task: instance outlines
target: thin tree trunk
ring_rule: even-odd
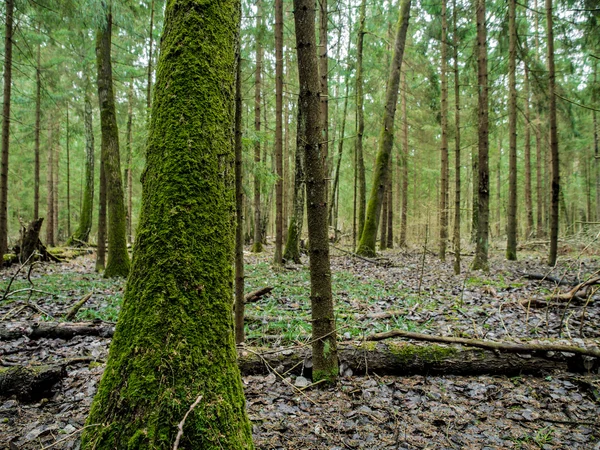
[[[398,96],[401,68],[409,20],[411,0],[401,0],[394,52],[389,78],[387,85],[385,107],[379,141],[379,147],[374,171],[373,184],[370,196],[365,223],[357,251],[360,256],[375,256],[375,245],[377,233],[377,227],[380,219],[382,200],[387,182],[390,156],[393,145],[394,131],[394,120]]]
[[[55,118],[51,116],[48,126],[47,153],[48,151],[47,168],[47,191],[46,214],[47,218],[46,223],[46,246],[55,246],[54,213],[54,205],[55,207],[54,196],[55,191],[54,188],[54,166],[55,168],[54,159],[55,155],[54,148],[54,142],[55,138],[54,134],[55,130],[54,123]]]
[[[3,100],[2,134],[1,141],[0,197],[0,268],[3,261],[3,256],[8,252],[8,171],[9,159],[10,125],[11,92],[12,78],[12,56],[14,0],[6,0],[5,21],[4,73]]]
[[[259,138],[261,127],[261,83],[262,61],[262,0],[257,0],[257,8],[256,25],[257,29],[256,38],[256,56],[255,79],[254,118],[254,128],[256,135],[254,145],[254,161],[255,165],[254,184],[254,234],[252,252],[259,253],[263,251],[262,241],[263,243],[261,213],[261,181],[258,175],[259,167],[261,160],[261,143]]]
[[[406,94],[408,89],[405,72],[402,72],[402,94],[401,98],[402,120],[402,186],[401,213],[400,237],[399,242],[400,247],[406,247],[407,221],[408,195],[408,160],[409,156],[408,141],[408,131],[407,108]]]
[[[153,40],[154,18],[154,12],[155,0],[151,0],[150,13],[149,41],[148,56],[147,81],[146,93],[147,107],[147,113],[149,114],[151,109],[152,101],[152,82],[153,60]]]
[[[598,132],[598,124],[596,111],[594,109],[593,114],[593,120],[594,152],[594,156],[595,158],[594,163],[596,179],[596,216],[595,218],[598,222],[600,219],[600,148]],[[594,63],[594,84],[597,85],[597,60]],[[597,94],[594,95],[597,97]]]
[[[385,185],[382,201],[382,209],[380,229],[380,250],[383,250],[387,248],[387,227],[388,205],[388,188],[389,190],[388,184]]]
[[[66,138],[65,136],[66,143],[66,173],[67,195],[67,236],[71,237],[71,219],[70,196],[70,151],[69,142],[70,138],[69,117],[69,112],[68,105],[67,103],[66,120]]]
[[[127,240],[128,244],[132,242],[132,160],[133,132],[133,81],[131,81],[128,92],[128,108],[126,136],[127,136],[126,147],[126,165],[124,181],[124,189],[126,193],[126,212],[127,222],[126,226]]]
[[[536,125],[535,129],[536,145],[536,199],[537,225],[536,234],[538,239],[544,237],[545,233],[544,220],[544,199],[542,187],[542,181],[544,178],[542,171],[545,164],[542,155],[541,119],[540,115],[541,105],[539,95],[535,95],[536,115]],[[534,16],[535,25],[534,29],[535,41],[535,56],[536,62],[540,63],[539,54],[539,22],[538,15],[537,12]],[[538,11],[538,1],[534,0],[534,10]]]
[[[58,245],[60,240],[59,219],[59,188],[60,150],[60,124],[57,119],[54,123],[55,128],[54,135],[54,163],[53,174],[54,178],[53,183],[53,199],[54,203],[53,210],[53,219],[54,237],[56,245]]]
[[[393,246],[393,231],[394,219],[393,196],[393,179],[394,165],[392,162],[390,165],[390,177],[388,181],[388,197],[387,204],[388,202],[387,225],[387,248],[392,250]],[[391,161],[393,161],[393,154],[390,158]]]
[[[235,339],[237,344],[243,343],[245,339],[244,326],[245,305],[244,292],[244,286],[245,282],[244,273],[244,238],[243,233],[244,219],[243,171],[242,136],[242,106],[241,53],[241,45],[238,40],[236,52],[236,80],[235,103],[235,134],[234,138],[235,164],[235,187],[236,209],[235,257]]]
[[[549,106],[548,106],[550,134],[551,174],[551,198],[550,231],[550,243],[548,261],[549,266],[554,266],[557,258],[557,252],[559,221],[559,199],[560,187],[559,164],[559,151],[558,146],[557,123],[555,88],[554,42],[553,31],[552,0],[546,0],[547,43],[548,85]]]
[[[314,3],[309,0],[294,0],[294,9],[300,92],[299,101],[305,110],[305,157],[307,181],[307,210],[310,247],[309,253],[310,263],[312,325],[312,348],[313,382],[324,380],[330,383],[336,381],[338,374],[338,361],[336,331],[331,284],[331,276],[327,227],[326,181],[323,154],[321,131],[319,79],[317,50],[314,25],[315,21],[315,12]]]
[[[448,93],[447,70],[447,5],[446,0],[441,0],[442,25],[441,34],[441,72],[440,76],[441,80],[441,169],[439,214],[440,220],[440,230],[439,257],[441,261],[446,261],[446,250],[448,234],[448,206],[449,184],[449,166],[448,143]]]
[[[319,8],[319,70],[321,94],[320,97],[320,111],[322,123],[322,156],[325,170],[324,175],[327,180],[330,176],[329,147],[329,106],[328,83],[328,9],[327,0],[319,0],[317,4]],[[328,200],[329,182],[327,182],[325,194]]]
[[[278,178],[276,184],[276,231],[274,259],[274,265],[282,265],[283,225],[283,143],[282,131],[283,125],[282,121],[283,81],[283,0],[275,0],[275,62],[276,94],[276,105],[275,150],[276,170]]]
[[[34,152],[35,156],[34,175],[34,221],[39,218],[40,188],[40,141],[41,119],[41,46],[38,42],[36,56],[36,98],[35,121]],[[37,30],[40,35],[40,25],[38,24]]]
[[[106,13],[106,24],[98,29],[96,37],[96,49],[98,72],[98,95],[100,108],[102,145],[102,154],[105,167],[105,178],[107,191],[108,225],[107,229],[108,245],[108,255],[104,277],[126,277],[129,271],[130,264],[127,249],[126,214],[122,182],[122,175],[120,165],[119,146],[112,77],[111,49],[112,27],[112,14],[109,9]]]
[[[461,268],[461,232],[460,228],[461,224],[461,151],[460,108],[460,90],[458,60],[458,38],[457,15],[457,9],[456,0],[453,0],[453,26],[454,70],[455,114],[455,194],[454,229],[453,235],[455,256],[454,259],[454,272],[456,275],[460,274]]]
[[[366,0],[362,0],[359,13],[359,26],[357,44],[356,83],[356,98],[357,120],[357,134],[355,143],[357,179],[357,187],[358,195],[357,199],[358,207],[357,217],[358,221],[358,227],[355,235],[360,238],[364,227],[366,210],[366,180],[363,149],[364,119],[363,69],[363,47],[365,31]]]
[[[289,98],[285,95],[283,95],[283,136],[283,202],[283,232],[282,239],[284,242],[287,238],[287,230],[289,225],[290,207],[291,192],[290,185],[290,162],[289,139],[289,123],[291,119],[290,117]],[[286,54],[284,72],[286,79],[289,78],[289,61]]]
[[[338,156],[335,169],[334,181],[329,204],[329,218],[334,227],[334,233],[337,233],[337,222],[335,218],[334,210],[337,206],[336,196],[339,191],[339,181],[341,164],[343,152],[344,142],[345,138],[344,137],[348,102],[349,80],[348,72],[351,70],[349,66],[345,78],[345,95],[341,127],[340,135],[338,145]]]
[[[478,112],[479,116],[478,127],[478,222],[475,257],[472,266],[473,270],[488,270],[488,234],[489,212],[489,159],[488,154],[489,150],[488,121],[488,88],[487,55],[486,7],[485,0],[478,0],[476,10],[478,57]]]
[[[101,148],[100,167],[99,194],[98,232],[97,241],[97,250],[95,270],[98,272],[105,270],[106,250],[106,237],[107,215],[107,192],[105,168],[103,151]]]
[[[524,89],[525,93],[524,112],[525,119],[524,122],[524,159],[525,181],[525,201],[527,221],[526,232],[527,238],[533,237],[532,236],[534,225],[532,191],[531,162],[531,126],[530,101],[530,93],[529,72],[528,65],[524,63]],[[527,48],[527,42],[525,38],[525,48]]]
[[[509,31],[509,50],[508,73],[509,95],[508,107],[509,125],[509,189],[507,213],[507,245],[506,256],[507,260],[517,260],[517,115],[516,66],[517,29],[516,24],[516,0],[508,0]]]

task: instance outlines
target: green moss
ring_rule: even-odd
[[[424,362],[438,362],[446,358],[448,358],[457,354],[459,350],[453,347],[432,344],[424,346],[415,345],[401,342],[390,342],[386,344],[391,354],[392,354],[402,361],[413,361],[418,359]]]
[[[297,264],[301,263],[300,255],[299,240],[299,235],[298,231],[297,220],[295,216],[293,216],[290,221],[283,257],[284,260],[288,261],[292,261]]]

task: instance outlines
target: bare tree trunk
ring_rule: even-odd
[[[402,120],[402,173],[402,189],[401,212],[401,222],[399,243],[400,247],[406,247],[407,221],[408,195],[408,159],[409,155],[408,142],[408,131],[407,108],[406,94],[408,89],[405,72],[402,72],[402,94],[401,98]]]
[[[529,71],[527,64],[524,64],[524,89],[525,93],[524,112],[525,119],[524,122],[524,159],[525,181],[525,201],[527,221],[526,232],[527,239],[531,237],[534,229],[533,204],[532,196],[531,157],[531,128],[530,99],[530,94]],[[526,39],[525,37],[525,48],[527,48]]]
[[[411,0],[402,0],[400,4],[400,11],[397,26],[397,31],[389,79],[387,85],[385,107],[379,139],[379,147],[374,172],[372,188],[367,209],[367,213],[357,252],[361,256],[375,256],[375,245],[383,195],[387,184],[389,165],[389,159],[393,145],[394,131],[394,120],[398,96],[401,69],[409,20]]]
[[[388,198],[387,203],[388,203],[387,226],[387,248],[392,250],[393,246],[393,229],[394,219],[393,196],[393,171],[394,165],[390,163],[390,177],[388,183]],[[393,155],[391,159],[393,162]]]
[[[257,135],[255,138],[254,149],[255,174],[254,177],[254,234],[252,251],[258,253],[263,252],[262,241],[263,243],[261,215],[261,203],[260,178],[258,175],[258,166],[261,161],[261,145],[259,137],[261,126],[261,83],[262,61],[262,0],[257,0],[257,8],[256,25],[257,29],[256,38],[256,57],[255,80],[254,117],[254,129]]]
[[[554,41],[553,33],[552,0],[546,0],[547,42],[548,85],[549,109],[550,144],[551,164],[551,178],[552,182],[551,197],[550,232],[550,243],[548,261],[549,266],[554,266],[557,258],[557,251],[559,220],[559,196],[560,190],[559,159],[556,104],[555,89]]]
[[[542,187],[542,181],[544,178],[542,171],[545,164],[542,154],[541,143],[542,145],[541,128],[541,119],[540,114],[541,104],[539,96],[537,94],[535,99],[536,109],[536,125],[535,129],[536,145],[536,199],[537,227],[536,232],[537,238],[541,238],[545,235],[544,218],[544,199]],[[535,59],[539,64],[539,24],[538,15],[537,12],[534,16],[535,25],[534,29],[535,41]],[[534,0],[534,10],[537,11],[538,5],[537,0]]]
[[[448,143],[448,93],[447,70],[447,7],[446,0],[441,0],[442,25],[441,34],[441,72],[440,76],[441,80],[441,171],[439,212],[440,224],[440,230],[439,257],[441,261],[446,261],[446,249],[448,234],[448,204],[449,182],[449,166]]]
[[[69,113],[68,104],[67,102],[66,121],[66,138],[65,136],[66,143],[66,173],[67,195],[67,236],[71,237],[71,220],[70,197],[70,153],[69,140],[70,136],[69,119]]]
[[[54,237],[56,245],[58,245],[60,240],[59,217],[59,172],[60,166],[59,162],[60,154],[60,124],[57,119],[54,123],[55,128],[54,135],[54,163],[53,174],[54,178],[53,183],[53,199],[54,203],[53,210],[53,219]]]
[[[150,13],[149,39],[148,58],[147,83],[146,92],[147,108],[147,112],[149,115],[151,109],[152,101],[152,82],[153,60],[153,40],[154,18],[154,12],[155,0],[151,0]]]
[[[132,156],[133,134],[133,80],[130,83],[128,94],[128,110],[126,136],[127,136],[126,147],[126,166],[124,180],[124,188],[126,195],[126,208],[127,224],[126,223],[127,240],[128,244],[132,242],[132,179]]]
[[[509,122],[509,189],[507,215],[507,243],[506,258],[509,260],[517,260],[517,115],[517,109],[516,104],[517,100],[516,83],[516,55],[517,39],[516,16],[516,0],[508,0],[509,32],[509,51],[508,72],[509,94],[508,110]]]
[[[388,204],[388,190],[389,188],[387,184],[385,185],[382,201],[382,209],[380,229],[380,250],[383,250],[387,248],[387,226]]]
[[[594,149],[595,165],[594,163],[596,178],[596,215],[595,219],[600,221],[600,149],[598,133],[598,124],[596,111],[594,109],[593,114],[593,123]],[[597,66],[598,64],[596,60],[594,63],[594,84],[598,83],[597,82]]]
[[[283,0],[275,0],[275,58],[276,98],[276,105],[275,150],[276,170],[278,178],[276,184],[276,235],[275,242],[274,265],[282,265],[283,227],[283,160],[282,125],[283,67]]]
[[[362,0],[359,13],[359,26],[357,42],[356,82],[357,135],[355,143],[357,179],[357,188],[358,194],[357,201],[358,213],[358,227],[356,232],[356,236],[361,237],[364,226],[366,210],[366,180],[363,149],[364,119],[363,69],[363,47],[365,31],[366,0]]]
[[[7,253],[8,249],[8,171],[9,159],[10,125],[11,91],[12,79],[12,56],[14,0],[6,0],[5,21],[4,73],[3,102],[2,134],[1,143],[0,194],[0,267],[3,260],[3,255]]]
[[[320,99],[320,109],[322,124],[322,155],[324,167],[324,175],[327,180],[330,176],[329,147],[329,114],[328,77],[328,7],[327,0],[319,0],[317,3],[319,10],[319,71],[321,92]],[[325,194],[328,200],[329,182],[327,182]]]
[[[460,118],[460,90],[458,60],[458,40],[457,11],[456,0],[453,0],[453,27],[454,69],[455,117],[455,203],[454,230],[453,234],[455,258],[453,268],[456,275],[460,274],[461,268],[461,232],[460,228],[461,222],[461,151],[460,147],[461,143]]]
[[[55,181],[54,172],[54,166],[55,168],[54,159],[55,155],[54,148],[54,142],[55,138],[54,133],[55,129],[53,121],[56,119],[51,117],[48,124],[48,129],[47,150],[48,154],[47,165],[47,191],[46,214],[47,218],[46,223],[46,245],[51,246],[55,246],[54,213],[55,202],[54,201],[54,179]]]
[[[472,266],[473,270],[488,270],[488,234],[489,212],[489,165],[488,106],[488,88],[487,55],[486,7],[485,0],[478,0],[476,10],[478,57],[478,112],[479,116],[478,129],[478,223],[475,257]]]
[[[35,159],[34,172],[34,221],[39,218],[40,188],[40,140],[41,118],[41,46],[38,42],[36,56],[36,97],[35,118],[34,155]],[[40,35],[40,25],[38,24],[37,30]]]
[[[307,208],[310,249],[309,253],[310,263],[312,325],[312,343],[313,381],[335,382],[338,375],[338,363],[336,330],[331,287],[331,274],[329,256],[329,246],[327,228],[326,181],[321,136],[322,125],[319,108],[320,101],[318,63],[315,33],[315,14],[314,3],[309,0],[294,0],[294,11],[298,60],[300,93],[299,101],[305,110],[305,156],[307,180]]]
[[[99,193],[98,233],[97,240],[97,250],[95,270],[98,272],[103,271],[105,267],[106,251],[106,235],[107,213],[107,196],[106,189],[107,191],[104,158],[103,153],[104,151],[101,147],[100,168]]]
[[[243,228],[244,224],[244,216],[243,205],[244,201],[243,190],[243,178],[242,135],[242,92],[241,69],[241,45],[238,40],[236,51],[236,57],[237,61],[236,68],[235,116],[235,134],[234,138],[235,162],[235,187],[236,209],[235,257],[235,336],[237,344],[243,343],[245,339],[244,328],[244,310],[245,306],[244,291],[245,278],[244,277],[244,258],[243,254],[244,244]]]

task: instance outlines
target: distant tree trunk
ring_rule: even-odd
[[[287,232],[289,224],[290,210],[290,205],[292,197],[292,192],[290,180],[292,179],[290,175],[290,156],[289,138],[290,132],[289,123],[291,119],[289,103],[289,98],[284,95],[283,98],[283,118],[283,132],[284,136],[283,141],[283,222],[283,233],[282,238],[284,242],[287,238]],[[289,58],[286,53],[285,60],[284,75],[287,79],[289,76]]]
[[[502,199],[501,197],[502,187],[502,139],[501,132],[497,132],[497,142],[498,156],[496,168],[496,214],[495,214],[497,222],[496,223],[496,235],[500,238],[502,227]]]
[[[600,221],[600,148],[598,132],[598,124],[596,111],[594,109],[593,114],[593,123],[594,149],[595,165],[594,163],[596,178],[596,215],[595,219]],[[594,84],[598,85],[597,84],[597,61],[595,61],[594,66]],[[594,95],[597,97],[597,94]]]
[[[41,46],[38,42],[36,56],[36,96],[35,119],[34,152],[35,163],[34,168],[34,222],[39,218],[40,188],[40,141],[41,119]],[[38,24],[37,30],[40,35],[40,25]]]
[[[489,152],[488,95],[487,53],[486,11],[486,5],[485,0],[478,0],[476,10],[478,57],[478,112],[479,116],[478,129],[478,223],[475,257],[472,266],[473,270],[488,270],[488,234],[489,212],[489,170],[488,165],[489,161],[488,152]]]
[[[547,43],[548,85],[549,106],[548,107],[550,134],[551,174],[552,185],[551,196],[550,233],[550,243],[548,261],[549,266],[554,266],[557,258],[557,251],[559,220],[559,198],[560,188],[559,165],[559,157],[557,127],[556,99],[555,94],[555,76],[554,53],[553,21],[552,12],[552,0],[546,0]]]
[[[54,219],[55,215],[54,210],[55,205],[54,196],[55,191],[54,186],[55,177],[54,176],[54,170],[55,166],[54,161],[55,156],[54,145],[55,138],[54,134],[55,130],[54,123],[55,118],[51,116],[48,126],[47,153],[48,151],[47,168],[47,191],[46,214],[47,218],[46,225],[46,246],[56,246],[55,237]]]
[[[542,150],[541,146],[542,142],[541,131],[541,116],[540,112],[541,108],[541,102],[538,94],[535,99],[536,107],[536,125],[535,129],[536,143],[536,201],[537,223],[536,235],[538,239],[543,237],[545,235],[543,214],[544,208],[544,198],[542,186],[544,177],[542,171],[545,164],[542,154]],[[536,62],[540,63],[539,54],[539,26],[538,14],[534,14],[535,25],[534,30],[536,51],[535,52],[535,56]],[[534,10],[537,11],[538,4],[537,0],[534,0]]]
[[[278,178],[276,184],[276,235],[275,242],[274,265],[282,265],[283,227],[283,140],[282,132],[283,124],[282,110],[283,94],[283,0],[275,0],[275,53],[276,105],[275,150],[276,170]]]
[[[509,32],[509,49],[508,72],[509,96],[508,106],[509,132],[509,189],[507,213],[507,245],[506,256],[507,260],[517,260],[517,115],[516,66],[517,31],[516,22],[516,0],[508,0]]]
[[[393,242],[394,209],[393,206],[393,169],[394,165],[390,163],[390,177],[388,181],[388,197],[387,204],[388,202],[387,225],[387,248],[392,249],[394,245]],[[393,157],[390,158],[393,160]]]
[[[236,51],[236,74],[235,97],[234,149],[235,155],[235,188],[236,210],[235,253],[235,336],[236,344],[243,343],[245,339],[244,328],[244,311],[245,307],[244,290],[245,279],[244,276],[244,234],[243,236],[244,218],[243,171],[242,118],[243,111],[242,107],[241,52],[241,45],[238,39]]]
[[[77,245],[88,242],[93,222],[94,181],[94,141],[93,126],[92,107],[89,90],[89,81],[86,76],[86,83],[84,103],[84,118],[85,140],[86,153],[85,168],[85,183],[79,225],[71,240],[73,245]]]
[[[167,2],[147,148],[147,163],[143,179],[142,206],[135,249],[136,253],[105,371],[92,405],[82,440],[82,449],[173,449],[180,422],[183,435],[179,449],[253,449],[251,427],[246,411],[240,373],[237,366],[232,317],[234,228],[234,134],[235,48],[239,19],[239,1],[233,0],[204,3],[200,9],[196,1]]]
[[[356,234],[360,239],[364,226],[366,210],[366,180],[363,149],[364,119],[363,69],[363,46],[365,31],[366,0],[362,0],[360,5],[359,16],[359,25],[357,45],[356,80],[356,97],[357,119],[357,134],[355,143],[357,179],[357,187],[358,195],[357,199],[358,205],[358,228]]]
[[[408,88],[405,73],[402,71],[402,86],[403,86],[401,99],[402,117],[402,170],[402,189],[401,212],[401,222],[399,243],[400,247],[406,247],[407,221],[408,195],[408,159],[409,155],[408,142],[408,129],[407,110],[406,93]]]
[[[446,0],[441,0],[442,27],[441,32],[441,71],[440,75],[441,81],[441,169],[439,214],[440,220],[440,230],[439,257],[441,261],[446,261],[446,249],[448,234],[448,216],[449,174],[448,135],[448,93],[447,70],[447,7]]]
[[[0,184],[0,263],[2,263],[4,254],[8,252],[8,171],[9,159],[10,125],[11,91],[12,79],[12,56],[14,0],[6,0],[5,19],[4,73],[3,104],[1,155]]]
[[[149,114],[151,109],[152,101],[152,83],[153,61],[153,40],[154,18],[155,0],[151,0],[150,13],[149,38],[148,58],[147,79],[146,95],[147,105],[147,113]]]
[[[338,364],[336,330],[331,284],[331,276],[327,227],[326,180],[321,136],[322,124],[320,117],[320,93],[317,51],[315,32],[315,5],[311,0],[294,0],[294,10],[300,91],[299,102],[305,110],[303,114],[305,123],[305,158],[307,181],[307,211],[308,221],[311,292],[313,382],[324,380],[330,383],[336,381],[338,374]]]
[[[107,192],[105,168],[103,151],[101,148],[99,191],[99,202],[98,225],[97,250],[95,270],[98,272],[105,270],[106,248],[106,236],[107,214]]]
[[[65,139],[66,143],[66,173],[67,195],[67,236],[71,237],[71,220],[70,197],[70,151],[69,142],[70,138],[69,117],[69,112],[68,105],[67,103],[66,118],[66,135]]]
[[[126,196],[126,215],[127,221],[126,226],[127,240],[128,244],[132,242],[132,182],[132,157],[133,135],[133,80],[130,83],[128,94],[128,110],[126,130],[126,166],[124,180],[124,185]]]
[[[456,275],[460,274],[461,268],[461,232],[460,228],[461,224],[461,152],[460,109],[460,90],[458,60],[458,40],[457,11],[456,0],[453,0],[453,22],[454,74],[455,112],[455,202],[454,231],[453,235],[455,256],[454,261],[454,272]]]
[[[401,0],[399,16],[397,26],[397,32],[393,58],[386,93],[385,107],[382,126],[379,139],[379,147],[374,171],[373,184],[370,196],[365,223],[357,251],[360,256],[375,256],[375,244],[381,209],[382,200],[387,182],[390,156],[393,145],[394,131],[394,120],[397,103],[401,68],[408,26],[411,0]]]
[[[320,111],[322,123],[322,155],[324,167],[324,176],[329,179],[330,170],[329,165],[329,115],[328,76],[329,72],[328,67],[328,7],[327,0],[319,0],[317,3],[319,10],[319,70],[321,94],[320,97]],[[328,199],[329,181],[326,185],[325,196],[326,200]]]
[[[524,159],[525,181],[525,201],[527,221],[526,232],[527,238],[533,237],[532,236],[534,225],[532,191],[531,166],[531,128],[530,99],[530,94],[529,71],[527,64],[524,64],[524,89],[525,93],[524,112],[525,119],[524,122]],[[525,38],[525,49],[527,47]]]
[[[261,203],[260,178],[258,172],[258,166],[261,161],[261,144],[259,135],[261,128],[261,83],[262,61],[262,0],[257,0],[256,4],[257,8],[256,25],[257,29],[256,38],[256,57],[255,80],[254,117],[254,129],[256,133],[254,147],[254,160],[255,164],[254,187],[254,237],[253,241],[252,252],[259,253],[263,251],[262,241],[263,243],[261,215]]]
[[[388,192],[389,186],[386,184],[383,195],[382,202],[382,209],[380,229],[380,249],[383,250],[387,248],[387,227],[388,205]]]
[[[54,164],[53,173],[54,178],[53,183],[53,199],[54,203],[53,210],[53,219],[54,237],[56,245],[58,245],[60,240],[59,219],[59,172],[60,166],[59,162],[60,154],[60,124],[57,119],[54,123],[55,128],[54,133],[54,155],[53,160]]]
[[[302,102],[298,101],[297,114],[297,123],[294,182],[293,203],[293,211],[290,220],[285,248],[283,258],[287,261],[292,261],[297,264],[301,264],[300,253],[300,242],[304,217],[305,195],[305,156],[304,156],[306,141],[305,134],[306,126],[305,122],[306,118],[305,108]]]
[[[107,229],[108,245],[108,255],[104,277],[126,277],[129,271],[130,262],[127,250],[126,229],[126,215],[120,165],[118,133],[116,118],[112,77],[111,48],[112,22],[112,13],[107,10],[106,23],[97,30],[96,39],[96,49],[98,72],[98,94],[100,107],[102,146],[102,155],[105,167],[105,178],[107,191],[108,225]]]

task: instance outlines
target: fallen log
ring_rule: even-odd
[[[562,285],[573,286],[578,284],[581,282],[577,279],[573,280],[575,281],[570,281],[564,278],[559,278],[548,275],[538,274],[534,274],[526,273],[524,274],[520,274],[521,277],[527,279],[541,281],[547,281],[553,283],[557,285]]]
[[[89,293],[73,305],[71,309],[65,314],[65,319],[69,321],[74,319],[78,312],[85,303],[91,298],[92,294],[93,293]]]
[[[244,299],[245,303],[249,303],[258,301],[259,300],[264,296],[270,294],[273,289],[273,287],[264,287],[250,293],[246,294]]]
[[[566,293],[552,294],[546,297],[546,300],[551,301],[565,302],[569,302],[575,299],[579,300],[583,300],[596,291],[594,290],[590,290],[589,287],[600,283],[600,277],[594,277],[576,285],[575,287]]]
[[[67,322],[63,323],[55,322],[13,322],[0,324],[0,341],[4,341],[16,339],[26,336],[31,339],[38,339],[43,338],[68,340],[78,335],[108,337],[112,337],[114,330],[114,325],[105,323],[101,321],[95,321],[93,322],[87,322],[73,323]]]
[[[66,375],[65,365],[48,365],[46,366],[17,366],[6,368],[0,368],[0,397],[7,397],[15,395],[19,401],[27,402],[36,401],[51,394],[53,386]]]

